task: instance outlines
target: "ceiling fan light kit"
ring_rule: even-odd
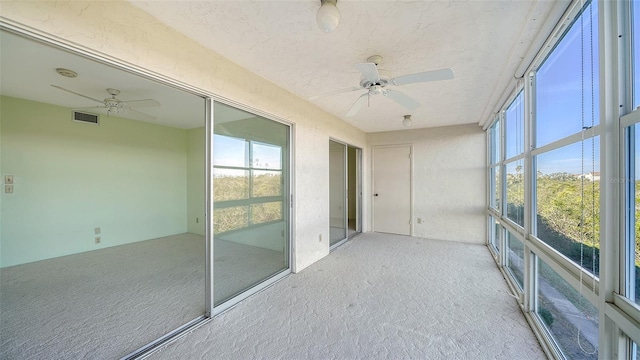
[[[334,31],[338,26],[340,22],[340,13],[336,5],[337,0],[321,0],[321,6],[318,10],[316,17],[317,25],[322,31],[326,33]]]

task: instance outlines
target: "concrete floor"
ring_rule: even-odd
[[[358,236],[300,273],[292,275],[244,301],[191,333],[151,355],[152,359],[545,359],[544,354],[513,297],[509,295],[507,285],[485,246],[373,233],[367,233]]]

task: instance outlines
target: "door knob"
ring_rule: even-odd
[[[376,193],[373,195],[377,197],[378,195],[378,193]]]

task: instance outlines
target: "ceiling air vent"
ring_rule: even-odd
[[[99,116],[95,114],[88,113],[77,111],[73,111],[73,116],[72,120],[78,122],[93,124],[98,125],[99,123]]]

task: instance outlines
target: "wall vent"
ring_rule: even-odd
[[[93,124],[95,125],[99,125],[99,117],[98,115],[84,112],[77,111],[73,111],[72,120],[78,122]]]

